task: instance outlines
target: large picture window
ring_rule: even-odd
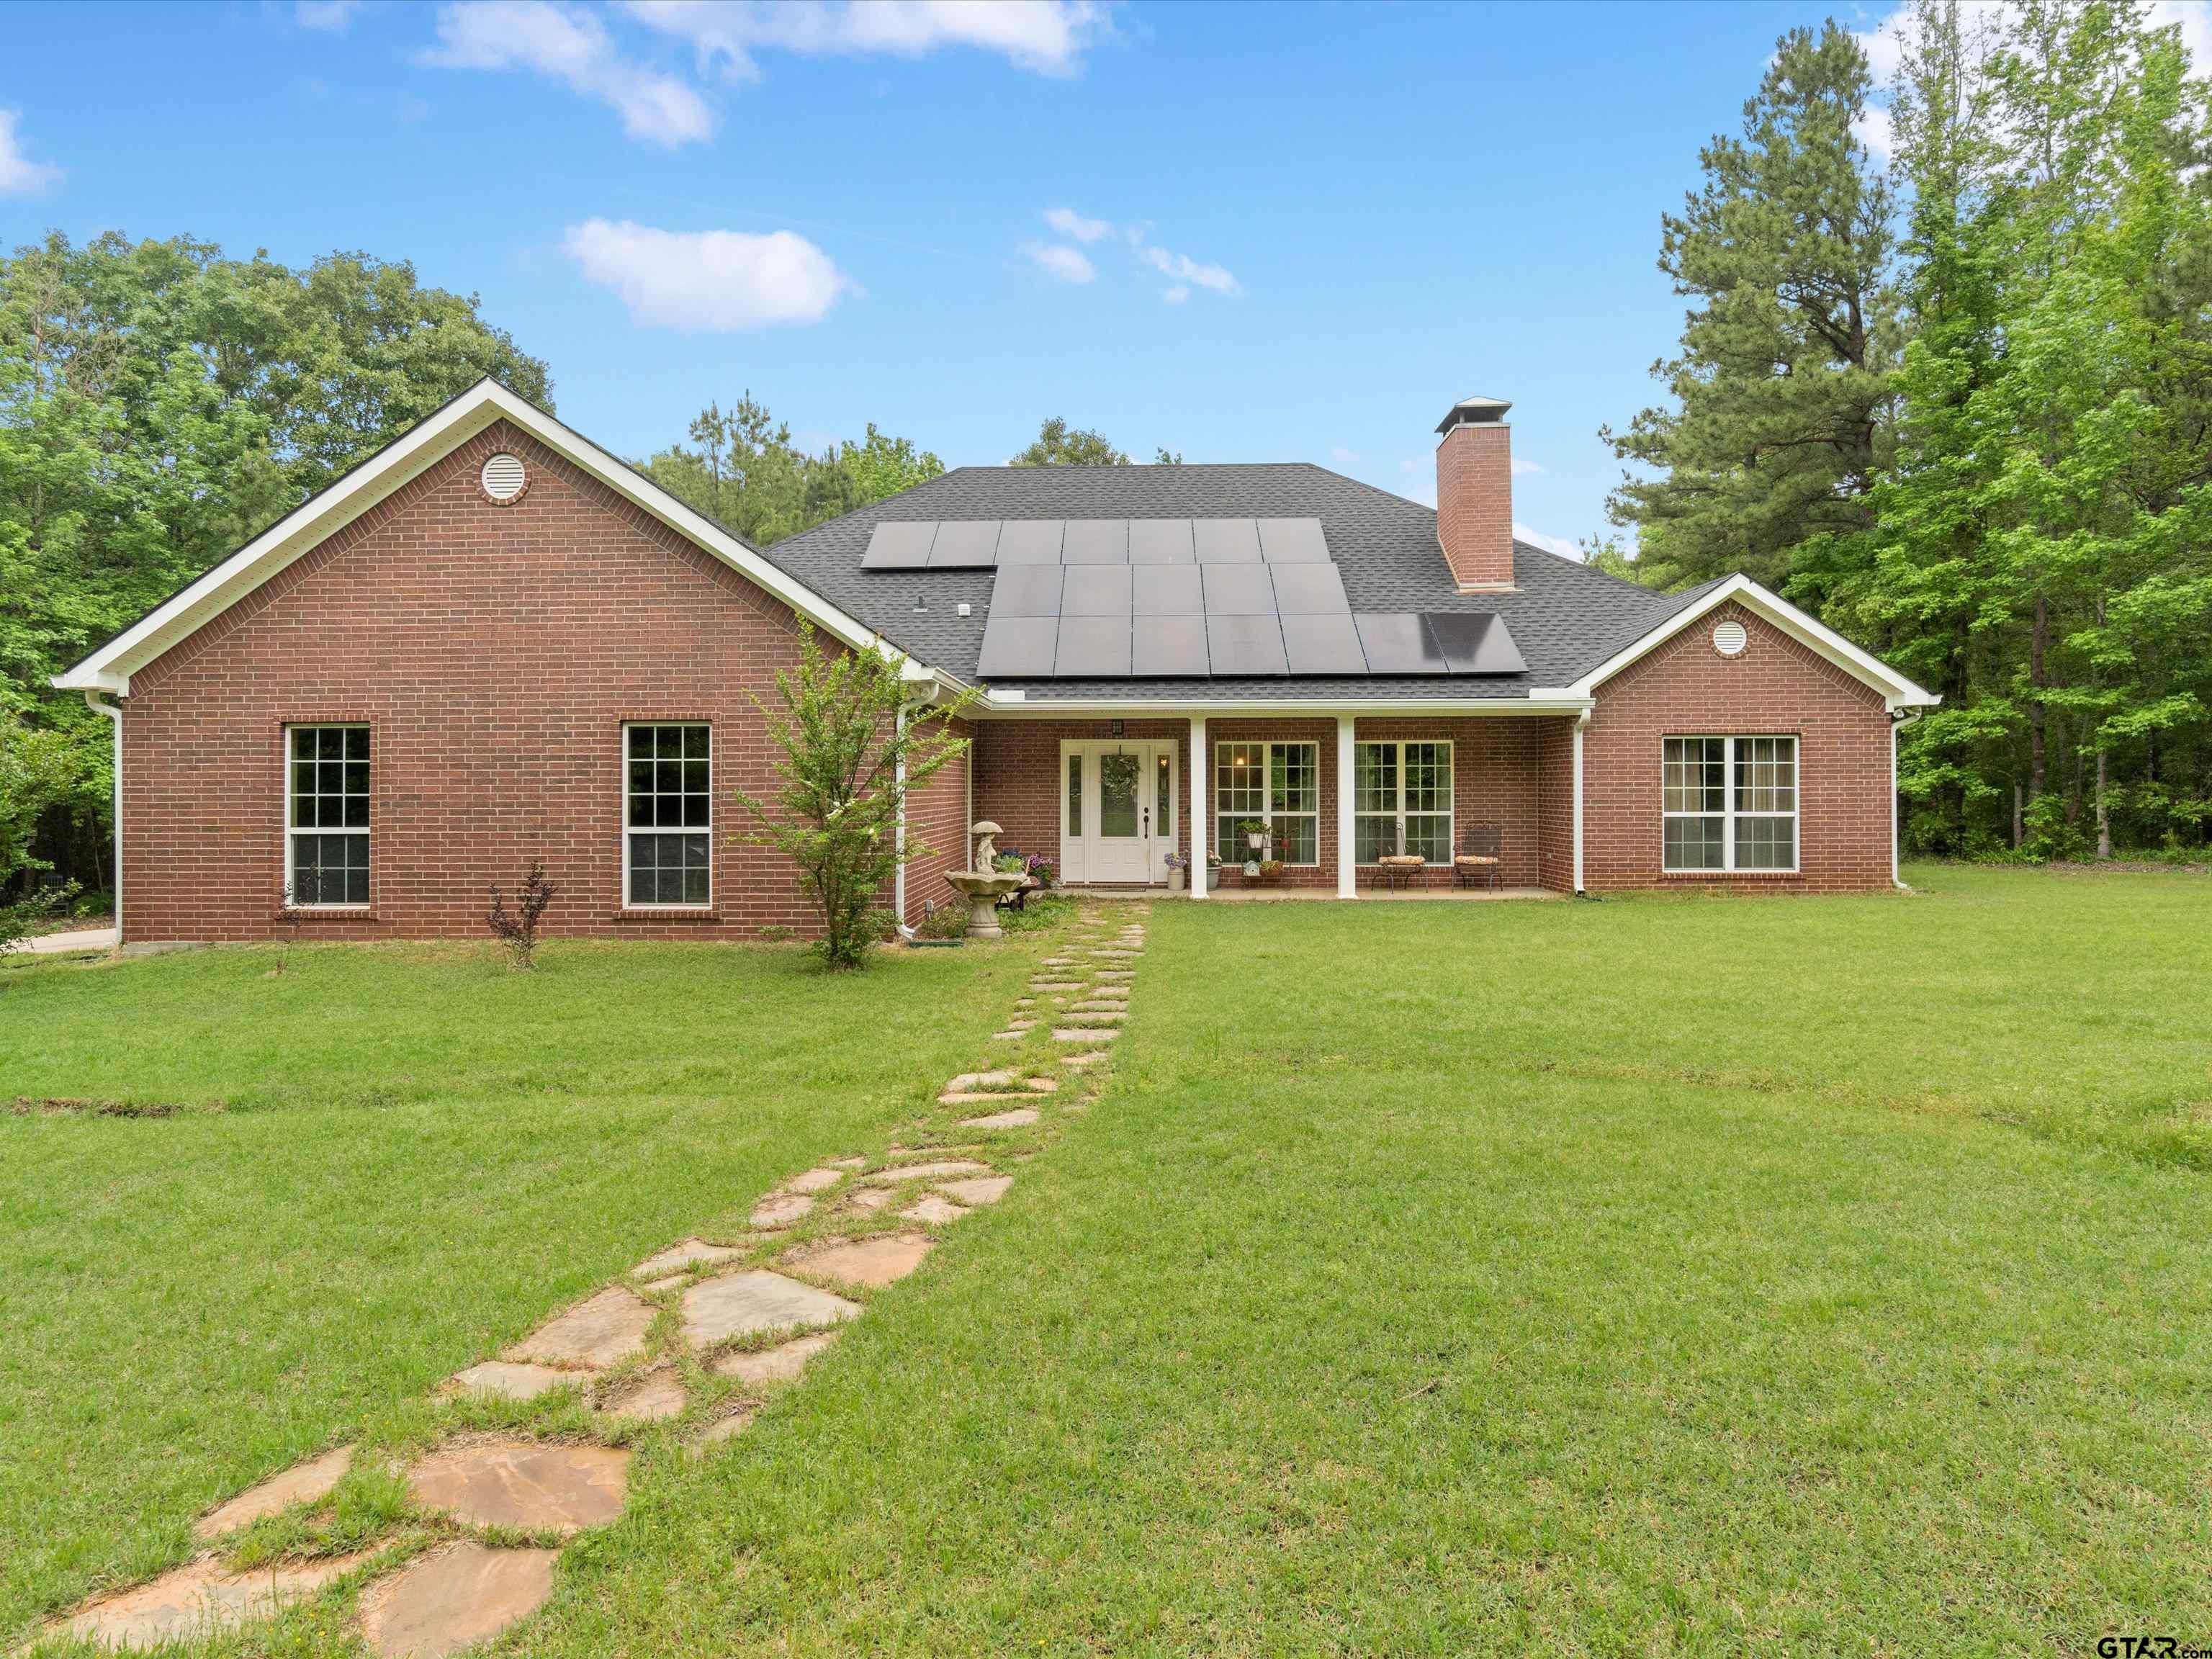
[[[1797,865],[1797,741],[1792,737],[1666,738],[1662,748],[1662,868],[1668,872],[1796,870]]]
[[[1224,865],[1242,864],[1249,855],[1243,823],[1257,820],[1268,827],[1270,854],[1291,865],[1312,866],[1318,864],[1319,784],[1317,744],[1311,743],[1224,743],[1217,744],[1214,778],[1217,851]]]
[[[370,731],[367,726],[315,726],[290,727],[286,890],[288,906],[303,908],[365,907],[370,902]]]
[[[707,908],[712,901],[711,729],[705,724],[640,724],[626,726],[625,901],[632,908]]]
[[[1384,855],[1416,854],[1433,863],[1449,864],[1454,853],[1453,750],[1449,741],[1360,743],[1354,744],[1354,814],[1356,862],[1370,865]]]

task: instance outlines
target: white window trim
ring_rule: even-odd
[[[1800,873],[1802,853],[1802,744],[1797,734],[1787,732],[1750,732],[1730,735],[1706,732],[1671,732],[1661,738],[1661,873],[1689,877],[1725,875],[1783,876]],[[1669,818],[1707,818],[1717,815],[1711,812],[1673,811],[1665,807],[1665,745],[1671,741],[1711,741],[1717,738],[1723,743],[1723,806],[1722,811],[1723,863],[1718,869],[1705,866],[1673,866],[1667,862],[1665,824]],[[1735,757],[1738,741],[1787,741],[1791,746],[1793,810],[1787,812],[1740,811],[1735,806]],[[1739,869],[1735,855],[1735,829],[1737,818],[1790,818],[1793,824],[1793,860],[1789,866],[1761,866]]]
[[[1446,793],[1446,844],[1448,859],[1456,854],[1456,792],[1458,779],[1455,744],[1451,739],[1413,738],[1389,739],[1356,739],[1353,747],[1353,774],[1349,787],[1352,798],[1355,859],[1359,821],[1367,818],[1393,817],[1397,831],[1395,845],[1402,848],[1405,844],[1405,823],[1407,814],[1405,804],[1406,774],[1403,749],[1412,744],[1443,749],[1449,761],[1449,786]],[[1357,792],[1358,750],[1364,747],[1387,748],[1399,751],[1396,769],[1396,806],[1389,813],[1360,810]],[[1422,811],[1412,816],[1431,817],[1440,815]],[[1377,868],[1372,863],[1360,867]]]
[[[304,721],[283,726],[283,781],[282,799],[284,846],[284,908],[301,912],[363,914],[373,910],[376,870],[371,826],[309,829],[294,826],[294,735],[302,731],[362,731],[370,732],[370,811],[373,818],[377,764],[374,729],[368,722],[357,721]],[[349,902],[302,903],[296,900],[296,840],[301,835],[357,835],[370,843],[369,877],[372,899],[358,903]]]
[[[1238,811],[1232,816],[1222,805],[1222,785],[1229,772],[1222,760],[1222,750],[1230,747],[1258,747],[1262,750],[1263,769],[1272,769],[1273,750],[1277,748],[1302,748],[1310,752],[1316,806],[1311,812],[1285,812],[1279,815],[1285,820],[1312,818],[1315,825],[1315,858],[1304,860],[1285,860],[1286,868],[1320,868],[1321,787],[1319,774],[1319,743],[1298,739],[1240,738],[1216,740],[1213,753],[1212,804],[1215,842],[1203,850],[1208,853],[1218,852],[1219,827],[1255,817],[1267,825],[1271,853],[1273,841],[1273,829],[1278,815],[1273,807],[1271,780],[1262,777],[1261,810],[1255,813]]]
[[[623,912],[643,914],[661,913],[702,914],[714,911],[718,874],[715,848],[714,797],[715,766],[714,723],[691,719],[639,720],[623,721],[621,733],[619,814],[621,826],[619,882]],[[705,826],[686,826],[672,830],[661,826],[632,827],[629,821],[629,797],[630,734],[633,730],[670,726],[703,726],[708,733],[708,821]],[[703,902],[638,903],[632,902],[630,848],[635,836],[670,834],[704,834],[708,850],[708,897]]]

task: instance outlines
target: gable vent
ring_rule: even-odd
[[[521,494],[527,482],[522,460],[512,454],[498,453],[488,459],[482,468],[481,483],[485,494],[496,501],[510,501]]]
[[[1714,649],[1723,657],[1733,658],[1741,654],[1747,644],[1747,634],[1742,624],[1733,620],[1723,620],[1714,627],[1711,637]]]

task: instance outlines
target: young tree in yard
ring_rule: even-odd
[[[69,886],[40,891],[26,884],[50,866],[33,856],[33,836],[40,816],[55,803],[67,799],[81,787],[82,758],[64,732],[31,728],[12,713],[0,711],[0,955],[14,949],[35,926],[55,914],[74,890]]]
[[[1778,587],[1790,574],[1792,552],[1816,538],[1857,536],[1872,522],[1865,500],[1878,466],[1897,337],[1889,188],[1856,134],[1873,83],[1865,55],[1850,34],[1832,21],[1784,36],[1757,94],[1745,106],[1741,137],[1717,137],[1702,152],[1705,181],[1680,214],[1664,216],[1661,268],[1697,307],[1687,313],[1678,356],[1656,365],[1675,406],[1642,410],[1625,433],[1601,432],[1621,458],[1656,470],[1656,477],[1627,476],[1607,505],[1613,522],[1638,529],[1640,569],[1653,586],[1686,585],[1738,569]]]
[[[736,798],[760,826],[738,840],[777,848],[791,858],[823,925],[819,951],[832,969],[859,968],[892,918],[880,902],[901,865],[934,851],[911,835],[899,846],[897,830],[902,800],[967,749],[952,724],[978,695],[972,690],[951,703],[914,708],[897,659],[879,649],[823,651],[811,624],[800,623],[799,669],[778,673],[776,702],[752,697],[781,757],[774,768],[781,783],[771,801],[737,790]]]

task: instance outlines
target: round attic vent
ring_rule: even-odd
[[[1744,652],[1747,643],[1747,631],[1741,623],[1732,620],[1724,620],[1715,626],[1711,635],[1714,649],[1724,657],[1734,658]]]
[[[519,496],[526,488],[526,476],[523,464],[519,458],[505,453],[497,453],[488,459],[482,468],[481,483],[485,494],[495,501],[509,501]]]

